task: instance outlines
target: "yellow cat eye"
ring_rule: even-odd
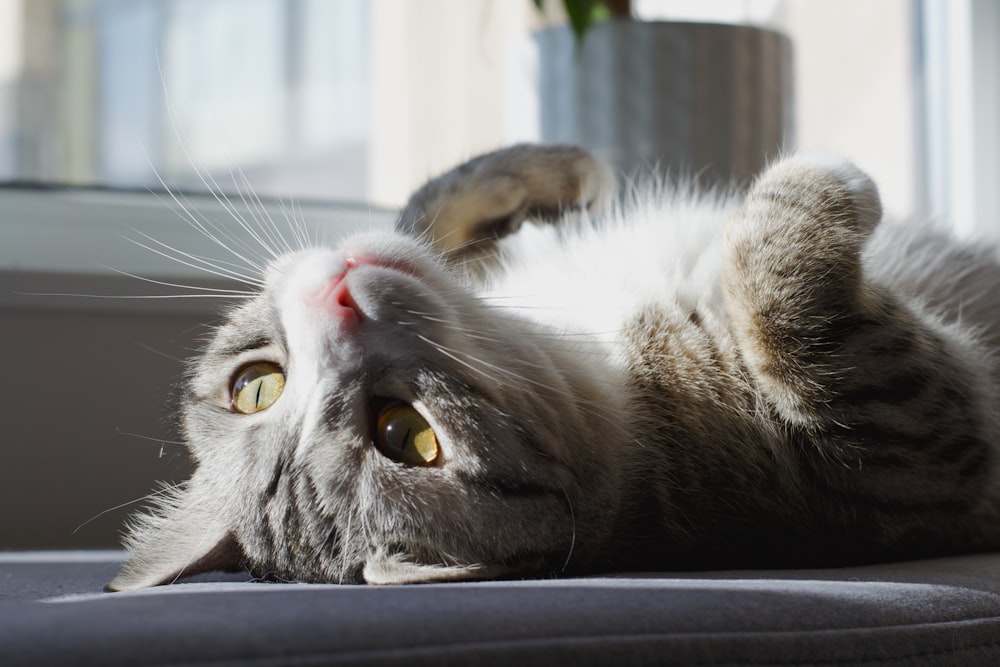
[[[231,401],[233,409],[244,414],[251,414],[265,409],[274,404],[283,391],[285,384],[285,376],[281,367],[273,363],[267,362],[258,362],[249,365],[240,370],[232,386],[231,393]]]
[[[378,416],[375,432],[375,444],[379,451],[390,459],[412,466],[425,466],[434,463],[438,457],[439,451],[437,438],[432,428],[416,409],[406,403],[392,403],[381,410]]]

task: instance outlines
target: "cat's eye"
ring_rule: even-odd
[[[390,459],[412,466],[424,466],[432,464],[438,459],[439,447],[436,435],[429,424],[414,407],[406,403],[392,402],[382,407],[378,414],[375,429],[375,443],[378,450]]]
[[[266,409],[275,403],[283,391],[285,384],[285,376],[281,367],[273,363],[267,362],[256,362],[241,369],[234,380],[231,390],[231,400],[233,409],[244,414],[251,414]]]

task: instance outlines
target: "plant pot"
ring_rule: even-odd
[[[792,57],[790,40],[775,31],[754,27],[718,24],[616,20],[594,25],[579,48],[567,27],[550,28],[535,35],[539,50],[540,128],[542,141],[575,143],[591,149],[627,175],[639,175],[657,166],[671,175],[696,175],[701,185],[745,183],[793,140],[792,105]]]

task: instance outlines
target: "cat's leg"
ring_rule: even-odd
[[[723,286],[735,337],[761,398],[789,432],[792,448],[785,454],[812,467],[809,482],[821,496],[825,489],[847,515],[857,516],[860,508],[882,518],[873,520],[891,541],[914,530],[958,531],[955,540],[973,540],[962,526],[972,508],[983,499],[993,458],[989,443],[997,437],[994,409],[996,394],[989,378],[989,359],[969,336],[918,311],[866,278],[861,252],[882,216],[876,187],[866,175],[847,162],[815,158],[791,158],[772,167],[750,188],[743,213],[726,227]]]
[[[874,294],[864,283],[861,251],[880,220],[881,205],[875,184],[862,172],[846,161],[826,160],[809,156],[786,159],[767,170],[750,189],[741,215],[733,219],[726,228],[723,263],[723,279],[727,308],[743,353],[762,391],[786,420],[805,425],[813,423],[829,401],[831,391],[843,385],[844,375],[855,362],[844,359],[845,345],[873,324],[869,319],[889,306],[890,298]],[[905,335],[909,322],[897,322],[886,312],[886,327],[876,327],[884,336]]]
[[[473,260],[490,258],[497,240],[515,231],[526,220],[555,221],[568,211],[586,209],[593,214],[613,195],[614,178],[608,166],[582,148],[572,146],[523,144],[514,146],[479,156],[431,180],[412,195],[396,223],[397,231],[425,238],[445,257],[467,263]]]

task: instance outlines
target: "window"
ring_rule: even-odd
[[[551,23],[527,0],[55,0],[0,0],[0,181],[137,189],[171,187],[188,191],[253,189],[262,196],[395,207],[428,176],[476,153],[513,141],[538,138],[537,72],[530,32]],[[846,154],[877,177],[888,212],[899,217],[927,215],[954,222],[959,230],[1000,235],[1000,189],[991,186],[998,180],[999,55],[1000,11],[991,0],[720,0],[710,3],[687,0],[634,0],[639,18],[748,22],[784,30],[794,44],[797,146]]]
[[[43,56],[58,62],[39,77],[40,95],[58,103],[47,127],[21,127],[22,142],[38,142],[43,135],[54,134],[56,140],[45,145],[43,162],[21,164],[21,176],[53,181],[130,187],[155,185],[159,179],[180,187],[202,187],[200,171],[232,187],[229,170],[237,166],[264,188],[290,195],[320,194],[335,199],[364,199],[370,111],[370,4],[362,0],[321,1],[247,0],[88,0],[50,4],[51,14],[39,18],[44,3],[24,3],[25,25],[37,33],[48,33],[56,48]],[[41,98],[22,103],[22,118],[43,108]]]
[[[960,234],[984,236],[1000,241],[1000,85],[1000,4],[989,0],[925,0],[919,5],[920,36],[922,48],[921,70],[923,134],[917,142],[923,148],[922,203],[934,217],[948,221]]]

